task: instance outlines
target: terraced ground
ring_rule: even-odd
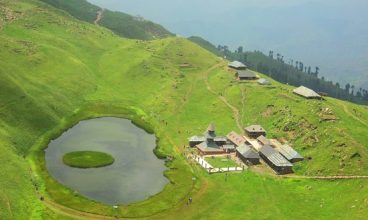
[[[296,175],[311,176],[334,175],[368,175],[367,149],[368,139],[367,130],[368,108],[328,98],[324,101],[308,101],[292,94],[292,88],[274,81],[272,86],[263,87],[253,82],[240,83],[234,80],[234,73],[226,68],[226,62],[185,39],[175,37],[151,41],[130,40],[122,38],[99,26],[79,21],[64,12],[36,0],[0,0],[0,149],[0,219],[110,219],[101,215],[166,219],[311,219],[364,219],[368,214],[367,179],[341,180],[322,180],[291,178],[286,179],[253,172],[229,175],[226,182],[223,174],[209,175],[182,155],[188,136],[203,132],[210,121],[215,123],[220,135],[233,130],[240,132],[238,127],[259,122],[267,129],[270,137],[287,139],[302,155],[310,159],[296,165],[295,169]],[[170,169],[165,174],[171,181],[161,193],[143,202],[121,207],[117,209],[90,201],[63,187],[50,177],[45,170],[42,150],[50,140],[80,120],[98,116],[118,116],[132,119],[146,129],[154,131],[160,140],[156,154],[174,156],[174,160],[167,164]],[[193,204],[187,207],[186,202],[189,196],[193,196]],[[184,63],[190,63],[190,68],[179,67]],[[324,120],[327,116],[336,120]]]

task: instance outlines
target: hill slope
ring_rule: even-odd
[[[55,7],[63,10],[69,13],[76,18],[90,23],[94,23],[96,21],[98,13],[101,13],[101,18],[98,22],[98,24],[107,28],[108,28],[117,34],[123,37],[132,39],[149,40],[157,38],[162,38],[172,36],[174,35],[168,31],[162,26],[149,21],[143,20],[121,12],[115,12],[104,9],[102,12],[102,9],[90,3],[85,0],[41,0]]]
[[[2,166],[0,173],[0,218],[5,219],[64,219],[66,213],[52,202],[83,211],[101,214],[111,214],[111,208],[80,198],[72,192],[62,188],[44,172],[42,161],[32,160],[34,154],[42,155],[40,148],[56,133],[85,117],[107,115],[118,115],[146,121],[160,139],[159,153],[172,155],[176,159],[169,165],[170,169],[166,174],[171,181],[162,193],[143,202],[126,207],[119,207],[118,215],[132,217],[151,216],[170,219],[185,218],[197,219],[202,218],[220,219],[235,218],[256,218],[261,215],[266,218],[283,219],[293,216],[301,219],[316,216],[326,219],[358,219],[368,215],[366,180],[336,181],[332,182],[293,179],[287,180],[264,176],[250,172],[231,175],[225,183],[223,175],[208,175],[196,166],[187,162],[181,153],[188,136],[202,133],[209,122],[216,122],[219,134],[225,134],[231,130],[239,131],[236,120],[243,124],[260,123],[268,130],[270,137],[286,138],[303,155],[312,159],[296,165],[295,171],[300,175],[368,175],[367,149],[368,137],[365,132],[368,125],[367,108],[329,98],[325,101],[308,101],[291,94],[292,87],[272,81],[274,86],[262,87],[253,82],[241,83],[234,81],[234,73],[225,68],[227,63],[187,40],[180,38],[170,38],[145,42],[120,38],[107,29],[79,21],[63,12],[36,0],[7,0],[0,3],[0,101],[0,162]],[[38,187],[49,203],[39,201],[34,185]],[[338,119],[334,121],[324,121],[326,109]],[[190,208],[185,205],[188,195],[193,195],[194,203]],[[241,112],[239,118],[224,100]],[[191,68],[179,68],[182,63],[189,63]],[[192,183],[192,176],[197,176],[197,183]],[[177,213],[187,213],[178,217]],[[258,203],[265,204],[261,209]]]
[[[218,56],[224,56],[224,54],[219,51],[213,44],[200,37],[196,36],[192,36],[187,39],[197,44],[203,48]]]
[[[231,60],[238,60],[245,63],[251,69],[261,72],[282,83],[297,86],[304,85],[318,92],[327,94],[331,97],[349,101],[359,104],[368,104],[368,91],[356,88],[354,95],[351,89],[347,89],[338,83],[335,83],[331,81],[326,81],[324,77],[319,77],[319,73],[305,66],[297,61],[296,65],[285,62],[283,57],[278,54],[277,57],[270,57],[259,51],[237,51],[233,52],[228,49],[227,46],[219,46],[219,48],[215,47],[214,45],[200,37],[190,37],[189,40],[218,56],[225,57]]]

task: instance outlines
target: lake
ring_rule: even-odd
[[[169,181],[162,173],[167,169],[163,160],[160,160],[154,155],[153,150],[156,146],[156,139],[155,135],[149,134],[142,129],[132,124],[130,120],[108,117],[81,121],[75,126],[64,133],[58,138],[50,143],[48,147],[45,151],[46,166],[51,176],[67,187],[92,200],[111,205],[125,205],[137,202],[142,201],[162,191],[165,186]],[[116,161],[110,166],[100,168],[86,169],[73,168],[63,164],[62,157],[67,153],[76,151],[97,151],[107,153],[113,156]]]

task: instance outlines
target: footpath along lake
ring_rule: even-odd
[[[102,118],[92,119],[80,122],[75,126],[64,133],[58,138],[50,143],[48,147],[45,151],[46,166],[50,175],[62,184],[88,198],[93,200],[111,205],[124,205],[145,200],[145,199],[162,191],[165,186],[169,181],[163,174],[166,169],[164,161],[159,159],[154,155],[153,150],[156,146],[156,137],[131,123],[130,120],[108,117]],[[113,164],[109,166],[99,168],[83,169],[69,167],[63,163],[63,156],[68,153],[77,151],[92,151],[103,152],[112,155],[115,160]]]

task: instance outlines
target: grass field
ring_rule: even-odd
[[[100,152],[88,151],[77,151],[79,152],[74,152],[68,153],[63,156],[63,163],[71,167],[80,168],[96,168],[108,166],[114,163],[114,159],[113,156],[105,153]]]
[[[142,20],[136,18],[132,16],[121,12],[116,12],[105,9],[103,10],[101,20],[99,21],[99,25],[108,28],[118,35],[127,38],[133,39],[148,40],[152,40],[158,38],[162,38],[174,35],[168,31],[163,27],[150,21]],[[63,10],[80,20],[92,23],[96,20],[97,13],[101,8],[92,4],[85,0],[40,0],[55,7]]]
[[[329,98],[325,101],[307,101],[291,93],[292,88],[272,81],[273,86],[263,87],[253,83],[241,83],[234,81],[234,73],[226,69],[226,62],[185,39],[175,37],[152,41],[139,41],[120,38],[107,29],[79,21],[63,12],[36,0],[2,0],[0,4],[0,159],[2,166],[0,173],[0,219],[58,219],[79,218],[71,213],[66,213],[59,207],[40,201],[34,187],[48,200],[84,212],[127,217],[150,217],[160,219],[311,219],[363,219],[368,215],[367,180],[324,181],[275,178],[252,173],[233,174],[225,182],[223,174],[209,175],[193,162],[188,162],[182,154],[188,137],[203,132],[210,122],[215,122],[219,136],[233,130],[239,132],[232,110],[222,101],[221,96],[240,111],[240,120],[244,126],[254,123],[263,124],[270,138],[285,138],[304,156],[311,159],[295,165],[297,175],[368,175],[367,135],[368,113],[366,106],[360,106]],[[115,116],[131,119],[140,126],[155,133],[158,138],[157,155],[169,155],[176,159],[166,164],[169,169],[165,173],[170,182],[162,192],[143,202],[120,207],[114,212],[111,207],[88,200],[67,189],[50,177],[45,169],[44,149],[50,141],[81,120],[103,116]],[[330,109],[337,121],[321,121],[326,108]],[[194,198],[192,206],[184,205],[190,195]],[[179,68],[182,63],[192,64],[190,68]],[[214,92],[208,91],[207,82]]]
[[[239,166],[232,160],[227,158],[228,157],[223,157],[219,156],[221,157],[206,157],[205,159],[209,164],[215,168],[224,168],[231,167],[235,167]]]

